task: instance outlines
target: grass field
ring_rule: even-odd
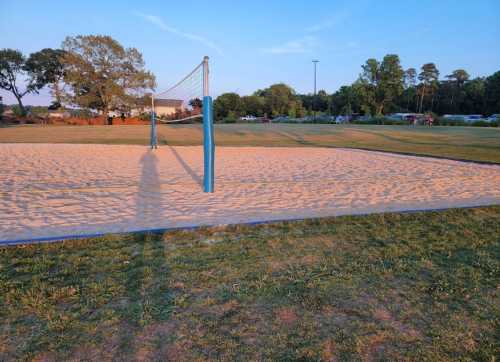
[[[330,361],[337,360],[494,361],[499,351],[498,321],[500,300],[498,293],[500,266],[500,206],[415,213],[343,217],[262,225],[254,227],[242,226],[151,234],[111,235],[94,239],[74,240],[51,244],[0,248],[0,360],[25,359],[56,361],[71,357],[76,360],[223,360]]]
[[[500,129],[472,127],[438,127],[376,126],[305,125],[283,124],[227,124],[215,126],[216,144],[220,146],[297,146],[320,147],[349,147],[460,159],[500,163]],[[149,144],[149,126],[13,126],[0,128],[0,142],[53,143],[139,144]],[[200,125],[180,125],[170,126],[162,125],[158,128],[160,144],[181,145],[199,145],[202,141],[202,131]]]

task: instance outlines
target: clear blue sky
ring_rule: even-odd
[[[212,94],[216,95],[224,92],[235,91],[243,95],[276,82],[284,82],[303,93],[311,92],[313,71],[311,59],[318,59],[318,88],[331,92],[355,80],[359,74],[361,65],[370,57],[380,58],[389,53],[400,54],[403,67],[419,67],[426,62],[435,62],[443,76],[458,68],[464,68],[473,76],[484,76],[500,70],[500,0],[362,0],[356,1],[330,0],[284,1],[270,0],[240,1],[122,1],[88,0],[82,1],[0,0],[0,48],[16,48],[27,54],[45,47],[58,47],[67,35],[103,34],[110,35],[127,47],[135,47],[142,52],[148,69],[155,73],[160,89],[166,88],[186,73],[206,55],[211,57]],[[50,96],[45,92],[39,96],[26,96],[26,104],[48,104]],[[6,103],[13,103],[13,99],[1,90]]]

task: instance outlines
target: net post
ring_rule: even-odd
[[[157,147],[157,142],[156,123],[156,118],[154,104],[154,94],[151,94],[151,128],[150,143],[151,149],[156,149]]]
[[[212,99],[209,94],[209,82],[208,56],[205,56],[203,60],[203,128],[204,150],[204,192],[208,192],[210,193],[214,192],[214,166],[215,148],[213,124],[213,104]]]

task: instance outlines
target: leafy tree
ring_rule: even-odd
[[[331,96],[324,90],[319,90],[316,95],[312,94],[306,94],[296,95],[301,100],[303,108],[304,108],[312,112],[313,110],[321,112],[327,112],[332,113],[331,106],[332,108]]]
[[[463,86],[464,83],[469,80],[470,77],[466,70],[460,69],[456,69],[458,70],[455,70],[450,74],[445,77],[448,79],[456,83],[459,87]]]
[[[392,54],[387,54],[380,63],[375,59],[368,59],[362,67],[362,72],[359,79],[358,86],[363,88],[362,93],[364,96],[364,108],[370,109],[370,113],[377,115],[383,114],[386,109],[391,107],[396,98],[402,94],[404,85],[403,80],[404,72],[400,64],[399,56]]]
[[[203,105],[203,103],[201,99],[199,98],[194,98],[189,101],[189,105],[194,109],[202,109]]]
[[[415,87],[417,78],[417,73],[415,68],[408,68],[404,73],[404,83],[406,88]]]
[[[479,77],[465,83],[464,87],[464,91],[465,95],[461,107],[461,112],[468,114],[482,114],[484,109],[485,102],[485,98],[486,82],[484,78]]]
[[[333,113],[338,115],[340,114],[351,115],[354,113],[359,113],[362,111],[361,108],[360,103],[363,97],[360,93],[361,88],[358,87],[358,84],[351,86],[343,86],[336,92],[332,96],[332,103]],[[366,113],[370,113],[368,109]]]
[[[408,68],[404,73],[404,86],[405,88],[403,92],[404,97],[403,97],[406,101],[405,105],[406,105],[405,109],[410,111],[410,104],[412,100],[416,98],[416,90],[417,76],[417,72],[415,68]]]
[[[214,107],[215,119],[220,120],[226,118],[230,116],[235,117],[242,115],[243,108],[243,104],[240,96],[236,93],[225,93],[218,96],[214,102]]]
[[[484,114],[500,114],[500,71],[497,72],[487,78],[486,77],[485,92],[484,96],[485,98],[485,107]]]
[[[459,94],[466,81],[468,81],[470,76],[465,70],[461,69],[457,69],[450,74],[445,77],[449,80],[450,90],[450,109],[452,113],[456,113],[454,107],[454,103],[455,99]]]
[[[107,114],[109,110],[129,108],[135,106],[137,101],[146,90],[155,88],[155,78],[153,74],[145,70],[144,63],[141,53],[135,48],[125,48],[110,36],[91,35],[85,36],[67,37],[61,46],[65,52],[63,57],[64,73],[64,80],[70,87],[70,91],[64,91],[66,101],[84,108],[97,109]]]
[[[325,90],[319,90],[316,96],[315,103],[315,107],[314,109],[321,112],[326,112],[330,110],[331,102],[330,96],[329,96]]]
[[[243,113],[254,116],[259,117],[263,116],[266,112],[265,98],[254,95],[249,96],[243,96],[241,99],[242,103]]]
[[[427,63],[422,66],[421,71],[418,78],[421,82],[420,86],[421,90],[420,101],[418,111],[422,113],[424,98],[427,92],[434,95],[436,89],[438,84],[439,72],[435,64],[433,63]],[[432,111],[432,104],[431,109]]]
[[[60,105],[62,101],[61,87],[61,83],[63,79],[64,72],[64,68],[62,63],[62,59],[65,53],[62,49],[54,49],[46,48],[31,54],[26,61],[25,65],[25,69],[29,75],[33,84],[39,89],[49,84],[56,103]]]
[[[33,83],[31,79],[28,79],[28,82],[24,90],[21,90],[18,83],[20,77],[26,76],[26,71],[25,67],[26,59],[20,51],[12,49],[2,49],[0,52],[0,88],[11,92],[17,100],[22,115],[26,114],[26,110],[22,102],[22,98],[28,93],[37,92],[39,88],[37,84]]]
[[[402,94],[404,87],[404,71],[401,66],[399,56],[394,54],[389,54],[384,57],[380,67],[380,83],[379,85],[382,96],[381,104],[377,114],[382,114],[384,110],[391,107],[396,98]]]
[[[288,107],[287,115],[291,118],[300,118],[305,116],[306,115],[306,111],[304,107],[303,106],[302,102],[299,98],[295,98],[295,99],[289,102]]]
[[[263,95],[266,99],[266,103],[273,117],[283,115],[287,115],[291,106],[296,107],[296,97],[295,92],[292,88],[285,84],[281,83],[277,84],[274,84],[269,87],[263,91]]]

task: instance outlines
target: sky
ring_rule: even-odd
[[[207,55],[210,59],[211,95],[216,96],[225,92],[236,92],[245,95],[278,82],[284,82],[300,93],[311,93],[313,89],[313,59],[319,60],[317,71],[317,87],[330,93],[356,80],[363,64],[368,58],[380,59],[387,54],[398,54],[405,69],[411,67],[419,69],[423,63],[434,62],[443,76],[458,68],[466,69],[473,77],[489,75],[500,69],[500,0],[325,0],[185,1],[126,1],[0,0],[0,48],[16,48],[26,55],[46,47],[58,48],[66,36],[97,34],[110,35],[124,46],[137,48],[143,55],[147,68],[156,75],[159,90],[167,88],[185,75]],[[41,105],[50,104],[50,94],[43,90],[39,95],[27,95],[24,104]],[[14,98],[4,91],[0,90],[6,104],[15,103]]]

